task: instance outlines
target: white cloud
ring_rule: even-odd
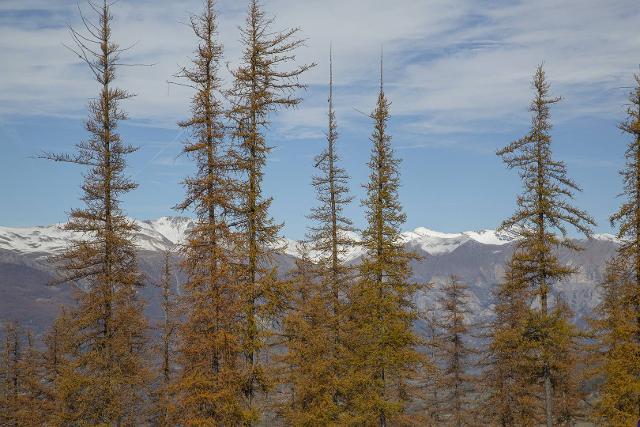
[[[379,48],[384,43],[386,84],[395,116],[405,116],[410,131],[447,135],[470,130],[469,122],[477,129],[508,125],[513,117],[526,124],[526,109],[531,95],[529,80],[535,66],[545,59],[553,91],[567,99],[558,109],[558,118],[621,114],[626,91],[616,89],[627,85],[638,64],[640,11],[635,0],[600,1],[596,0],[553,0],[505,2],[425,0],[327,0],[321,1],[273,0],[264,2],[269,13],[277,16],[275,27],[300,26],[308,46],[299,52],[299,61],[320,63],[305,79],[312,85],[303,108],[282,114],[277,122],[288,135],[319,137],[325,124],[328,42],[333,41],[337,104],[341,126],[349,126],[358,113],[353,110],[371,111],[377,79]],[[64,23],[79,24],[75,1],[7,0],[0,2],[0,114],[79,115],[95,89],[89,74],[60,43],[70,41]],[[198,12],[201,1],[121,1],[114,5],[114,35],[123,46],[139,41],[133,52],[132,62],[158,63],[153,67],[121,69],[121,85],[139,94],[126,106],[133,118],[170,127],[187,113],[189,91],[166,83],[179,66],[187,62],[193,48],[193,37],[185,23],[189,12]],[[225,59],[233,63],[239,55],[237,26],[244,22],[244,2],[224,0],[220,2],[220,33],[226,49]]]

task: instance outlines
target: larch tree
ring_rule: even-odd
[[[167,250],[164,254],[164,262],[160,280],[157,285],[161,292],[161,298],[160,303],[162,311],[162,319],[156,327],[159,332],[159,341],[156,350],[160,362],[157,370],[154,400],[154,409],[151,416],[155,426],[171,426],[172,398],[171,387],[175,372],[176,333],[179,325],[179,315],[177,297],[172,285],[174,281],[171,256],[171,251]]]
[[[479,391],[483,398],[481,405],[482,420],[487,424],[511,427],[527,425],[537,421],[537,394],[540,387],[530,380],[535,377],[531,355],[531,346],[526,336],[527,326],[531,311],[532,291],[518,268],[513,268],[513,259],[506,266],[503,280],[493,292],[495,316],[488,326],[487,334],[489,341],[481,359],[482,375]]]
[[[554,410],[557,424],[561,426],[574,426],[578,422],[584,420],[584,404],[587,396],[583,387],[584,382],[587,378],[585,373],[587,358],[585,333],[577,328],[571,321],[574,315],[567,302],[559,297],[550,314],[547,325],[536,329],[540,330],[549,329],[550,333],[546,339],[554,349],[551,360],[551,364],[554,368],[556,375],[554,379]]]
[[[550,107],[561,99],[549,96],[549,87],[542,64],[536,70],[533,82],[535,97],[529,109],[533,114],[530,132],[497,152],[509,168],[518,169],[523,185],[523,193],[516,198],[518,207],[513,216],[503,222],[499,228],[512,230],[519,238],[515,256],[518,260],[513,267],[521,269],[529,286],[536,289],[538,309],[537,326],[543,328],[535,333],[539,345],[540,379],[544,387],[545,424],[549,427],[558,422],[557,414],[554,410],[554,381],[562,377],[562,373],[553,370],[558,367],[553,365],[555,343],[548,338],[556,336],[560,329],[569,331],[558,318],[553,321],[549,305],[549,296],[552,284],[567,278],[574,270],[560,263],[554,252],[560,245],[574,250],[580,249],[567,238],[567,227],[572,227],[587,236],[591,233],[590,228],[594,223],[587,213],[573,206],[571,202],[575,192],[580,190],[576,183],[568,177],[564,162],[552,159]]]
[[[386,426],[407,424],[411,421],[406,412],[407,403],[411,400],[412,384],[423,359],[416,349],[420,342],[412,327],[418,313],[411,298],[420,286],[410,280],[411,272],[410,261],[416,257],[405,250],[400,237],[400,228],[406,219],[399,201],[398,190],[400,185],[399,164],[391,146],[391,137],[388,132],[389,106],[382,84],[382,65],[381,61],[381,81],[376,107],[371,117],[374,121],[374,129],[371,139],[373,145],[368,165],[370,169],[369,182],[365,185],[366,197],[362,203],[366,210],[367,225],[363,231],[361,244],[366,252],[360,266],[360,276],[351,293],[350,316],[353,327],[349,341],[352,353],[347,360],[352,371],[349,375],[349,399],[352,423],[358,424]]]
[[[601,285],[603,290],[602,299],[596,310],[596,317],[592,322],[593,331],[597,339],[597,350],[594,370],[597,376],[602,378],[592,416],[594,421],[603,425],[620,426],[634,425],[638,418],[638,397],[640,393],[640,381],[637,374],[640,370],[640,343],[637,342],[638,326],[635,315],[634,299],[636,295],[635,277],[632,260],[618,256],[608,263],[603,281]]]
[[[279,410],[287,425],[297,426],[324,425],[338,425],[337,420],[338,411],[334,395],[336,388],[335,384],[333,335],[331,326],[332,308],[324,284],[318,280],[318,266],[310,259],[310,245],[303,241],[299,246],[301,255],[295,262],[295,267],[291,272],[288,282],[290,286],[289,299],[290,308],[283,317],[282,326],[282,344],[286,347],[286,351],[279,359],[279,364],[283,386],[286,391]]]
[[[333,100],[333,70],[331,51],[329,66],[328,129],[326,134],[327,146],[315,159],[315,165],[321,173],[314,177],[312,183],[315,188],[318,204],[308,217],[314,222],[307,236],[309,250],[316,254],[315,266],[312,270],[313,280],[305,280],[301,283],[294,281],[297,295],[303,295],[305,299],[294,299],[293,312],[288,319],[289,323],[307,321],[306,326],[298,329],[291,328],[300,347],[290,348],[289,352],[304,351],[305,357],[298,355],[296,364],[292,369],[294,394],[299,397],[300,405],[293,405],[290,411],[290,417],[295,425],[326,425],[339,422],[345,407],[343,384],[345,373],[345,326],[347,322],[347,298],[354,275],[353,267],[345,262],[346,253],[355,245],[352,235],[354,228],[350,219],[345,216],[344,209],[351,201],[348,185],[349,176],[339,164],[340,159],[336,148],[338,136]],[[323,348],[300,345],[306,342],[320,344]],[[312,288],[307,292],[300,288],[306,284]]]
[[[74,394],[77,388],[74,384],[75,376],[73,372],[74,366],[71,362],[78,349],[76,344],[79,340],[75,329],[76,325],[70,311],[64,305],[43,338],[45,348],[42,355],[42,380],[45,393],[45,406],[47,414],[47,425],[58,426],[70,423],[74,418],[75,409],[74,402]]]
[[[444,420],[446,425],[457,426],[474,425],[477,421],[474,416],[473,397],[475,390],[475,379],[471,373],[474,363],[473,357],[475,353],[469,342],[472,332],[472,326],[469,322],[468,317],[471,312],[468,306],[468,287],[453,275],[442,289],[443,293],[438,299],[440,318],[436,321],[438,330],[436,361],[442,372],[442,376],[440,384],[441,403],[440,408],[440,417]]]
[[[622,195],[625,199],[619,209],[611,218],[612,226],[618,225],[617,237],[622,243],[618,250],[617,259],[610,263],[603,285],[603,300],[598,308],[595,331],[599,339],[603,379],[596,414],[600,420],[610,425],[630,425],[640,417],[640,74],[636,74],[634,87],[629,96],[628,118],[618,127],[631,137],[625,154],[626,162],[625,167],[620,172],[623,178],[624,188]]]
[[[42,380],[43,374],[42,354],[36,347],[35,339],[32,331],[28,330],[24,333],[25,348],[20,361],[20,370],[23,376],[22,385],[22,393],[20,405],[15,415],[19,420],[18,425],[22,426],[35,425],[44,425],[46,418],[46,391]]]
[[[22,344],[19,329],[15,323],[8,322],[3,325],[3,333],[2,357],[0,367],[0,379],[2,382],[0,385],[0,424],[8,426],[18,426],[18,419],[17,414],[20,407],[20,402],[21,388],[23,379],[20,362],[22,358]]]
[[[316,195],[319,205],[313,209],[309,218],[316,224],[311,227],[308,239],[311,243],[311,249],[317,253],[319,257],[317,261],[321,275],[320,279],[327,290],[327,297],[330,301],[333,317],[331,327],[335,343],[339,348],[342,333],[340,327],[344,320],[344,298],[346,294],[344,287],[349,285],[353,275],[352,268],[345,263],[345,257],[350,249],[354,248],[355,242],[352,236],[355,230],[352,222],[344,213],[344,209],[354,199],[349,193],[348,181],[350,177],[339,164],[340,159],[336,147],[338,136],[333,100],[333,70],[332,57],[330,52],[330,75],[329,84],[327,146],[323,152],[315,158],[315,167],[320,170],[320,175],[314,177],[312,182],[316,191]]]
[[[228,223],[233,196],[225,136],[225,111],[223,106],[219,70],[223,47],[218,39],[216,11],[212,0],[206,0],[203,13],[191,17],[191,27],[198,41],[191,67],[182,69],[178,75],[186,85],[195,91],[191,103],[191,118],[178,124],[190,134],[183,151],[194,162],[196,173],[183,181],[187,196],[177,207],[180,211],[191,210],[196,214],[195,225],[189,230],[182,248],[183,259],[182,269],[188,278],[182,287],[181,304],[184,309],[184,323],[179,327],[178,362],[180,370],[170,392],[176,397],[171,419],[182,425],[245,425],[257,419],[257,414],[246,409],[243,404],[244,379],[239,362],[242,340],[239,326],[241,310],[237,280],[233,269],[236,244]]]
[[[422,378],[419,377],[421,392],[418,397],[425,416],[425,422],[429,425],[440,425],[442,421],[442,407],[444,398],[443,377],[442,372],[436,365],[439,348],[441,348],[440,340],[440,332],[438,326],[438,319],[439,311],[436,305],[431,306],[425,305],[424,309],[419,311],[419,320],[422,325],[420,334],[424,340],[423,346],[425,355],[427,359],[433,361],[432,365],[425,366],[425,369],[421,373]],[[424,291],[428,291],[427,286]]]
[[[119,123],[127,118],[119,104],[133,95],[114,86],[118,66],[122,65],[121,58],[122,49],[112,41],[110,4],[106,0],[99,5],[88,2],[97,16],[96,24],[82,17],[86,33],[70,30],[77,47],[71,48],[88,67],[100,87],[99,95],[88,103],[89,117],[85,123],[90,138],[77,144],[75,154],[43,154],[44,158],[80,165],[86,168],[82,185],[84,208],[71,210],[69,221],[62,227],[76,236],[57,260],[60,276],[58,282],[77,285],[77,299],[72,316],[76,324],[77,350],[73,356],[73,369],[66,372],[71,377],[64,380],[68,395],[73,401],[73,420],[65,420],[69,424],[139,424],[148,376],[143,357],[147,347],[146,336],[147,325],[143,313],[143,305],[136,293],[142,284],[136,260],[136,248],[132,240],[137,226],[125,216],[120,206],[120,198],[137,186],[125,175],[126,159],[136,148],[124,143],[118,132]]]
[[[296,95],[297,90],[306,88],[298,79],[302,74],[314,65],[291,65],[295,60],[295,52],[305,41],[297,38],[298,27],[280,32],[273,30],[273,19],[267,18],[259,1],[251,0],[245,25],[241,30],[241,42],[243,52],[240,64],[232,73],[234,81],[228,94],[231,104],[230,119],[235,143],[234,156],[234,170],[241,178],[239,184],[235,189],[236,211],[234,222],[239,252],[244,255],[236,274],[241,287],[244,326],[242,344],[245,360],[246,376],[243,387],[247,406],[251,411],[256,405],[256,391],[267,391],[270,387],[260,353],[265,348],[266,336],[265,326],[273,306],[271,302],[280,300],[280,288],[272,255],[279,241],[278,235],[281,225],[274,222],[269,212],[272,199],[264,196],[262,186],[265,165],[271,149],[266,140],[266,135],[272,114],[283,108],[294,108],[303,100]]]
[[[42,381],[42,373],[41,354],[35,347],[32,331],[25,331],[15,323],[5,323],[2,333],[4,339],[0,363],[0,415],[0,425],[14,427],[44,425],[46,414],[45,410],[46,400],[45,391]]]

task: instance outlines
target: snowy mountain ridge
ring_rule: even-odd
[[[469,305],[475,320],[490,316],[493,301],[491,292],[502,279],[505,265],[513,250],[514,234],[489,230],[445,233],[419,227],[400,235],[406,247],[421,257],[412,264],[412,279],[420,283],[430,283],[434,285],[428,292],[416,295],[416,302],[421,309],[433,308],[444,284],[454,275],[469,286]],[[18,319],[33,325],[39,330],[44,330],[55,317],[59,306],[72,300],[70,287],[45,286],[56,275],[48,257],[63,250],[74,235],[62,228],[60,224],[39,227],[0,227],[0,321],[5,318]],[[579,319],[589,316],[600,300],[600,287],[606,263],[617,251],[618,241],[613,235],[601,234],[579,243],[585,250],[576,252],[560,247],[557,251],[560,261],[575,268],[576,272],[564,281],[554,284],[553,295],[562,296]],[[139,265],[149,284],[157,283],[164,261],[163,250],[177,250],[176,245],[183,242],[188,231],[194,224],[194,219],[179,217],[164,217],[145,221],[134,220],[139,227],[135,240],[139,248]],[[146,286],[142,292],[149,303],[150,318],[160,316],[160,296],[156,286]],[[283,238],[278,246],[287,254],[296,257],[300,256],[298,242]],[[284,273],[293,267],[293,259],[289,257],[276,257],[277,268]],[[364,247],[355,244],[345,256],[345,260],[356,260],[364,254]],[[185,277],[177,272],[176,285]],[[318,254],[310,253],[311,259],[317,259]],[[354,233],[350,237],[357,241],[358,236]]]
[[[401,239],[408,247],[422,250],[430,254],[435,255],[450,253],[465,243],[473,241],[483,245],[490,245],[501,246],[515,241],[516,237],[513,233],[491,230],[469,231],[457,233],[445,233],[436,231],[423,227],[419,227],[414,230],[402,233]],[[63,229],[63,224],[54,224],[46,226],[24,227],[0,227],[0,248],[20,254],[33,253],[51,254],[60,252],[75,235]],[[135,241],[140,249],[151,251],[175,250],[175,246],[183,242],[187,232],[194,225],[194,220],[186,217],[163,217],[153,220],[133,220],[139,227]],[[283,237],[282,244],[285,253],[294,256],[299,256],[298,242]],[[346,256],[347,260],[356,259],[365,252],[361,247],[353,247]],[[597,234],[592,237],[597,240],[617,242],[615,236],[608,234]]]
[[[62,251],[71,239],[81,237],[63,228],[64,224],[54,224],[46,226],[22,227],[0,227],[0,249],[5,249],[19,254],[34,253],[50,254]],[[135,242],[140,249],[154,251],[170,249],[183,238],[193,221],[187,218],[178,218],[164,217],[153,221],[145,221],[133,220],[140,229],[136,234]]]

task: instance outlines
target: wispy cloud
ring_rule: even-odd
[[[264,2],[270,14],[276,15],[276,27],[301,26],[308,45],[298,53],[299,61],[320,63],[307,77],[310,87],[304,108],[283,113],[275,123],[291,138],[318,138],[325,124],[328,42],[333,41],[337,105],[341,125],[347,127],[359,118],[354,109],[371,110],[377,81],[379,46],[385,46],[387,91],[394,102],[393,113],[405,123],[409,131],[446,136],[481,129],[512,128],[526,123],[530,76],[536,64],[545,59],[553,91],[566,97],[558,109],[559,120],[592,115],[620,115],[626,94],[617,88],[627,85],[639,62],[640,36],[637,30],[640,12],[635,0],[496,1],[470,0],[402,0],[391,2],[380,0],[333,0],[317,1],[273,0]],[[7,0],[0,2],[0,115],[81,115],[87,98],[96,90],[88,72],[60,43],[69,41],[66,24],[79,25],[75,1]],[[185,23],[189,12],[198,12],[201,1],[142,0],[118,2],[114,7],[114,35],[123,46],[139,41],[132,53],[131,62],[158,63],[153,67],[121,69],[121,85],[139,94],[126,105],[134,120],[170,127],[187,113],[189,91],[166,83],[191,54],[194,41]],[[237,27],[243,23],[245,5],[235,0],[220,0],[220,37],[225,45],[225,60],[233,65],[240,53]]]

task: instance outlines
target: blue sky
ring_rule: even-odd
[[[329,41],[333,43],[340,153],[352,179],[352,189],[358,201],[363,195],[361,184],[366,181],[371,123],[362,113],[371,111],[375,100],[380,46],[385,45],[385,87],[392,102],[391,130],[397,155],[403,159],[401,198],[407,214],[406,230],[421,226],[441,231],[459,231],[495,227],[512,212],[520,184],[515,172],[506,170],[494,151],[525,133],[529,125],[530,78],[537,64],[544,59],[553,93],[565,99],[552,110],[555,156],[567,162],[569,173],[584,189],[575,202],[596,217],[599,232],[609,232],[608,216],[616,209],[621,185],[619,172],[627,139],[615,126],[623,119],[628,88],[640,62],[640,9],[635,0],[446,1],[402,0],[391,2],[379,0],[264,0],[268,13],[276,16],[276,28],[300,26],[308,44],[298,55],[300,61],[319,63],[305,78],[309,86],[301,108],[276,115],[268,139],[275,148],[266,168],[265,193],[274,197],[272,216],[285,223],[284,234],[292,238],[302,238],[314,197],[310,183],[313,172],[312,158],[324,147]],[[40,151],[68,151],[85,136],[83,125],[87,99],[97,92],[90,74],[62,44],[70,42],[66,24],[78,25],[79,17],[75,0],[2,0],[0,6],[0,224],[8,227],[63,222],[69,209],[78,205],[82,169],[33,159]],[[201,1],[122,0],[114,6],[114,36],[123,46],[137,42],[129,57],[131,62],[156,63],[152,68],[125,68],[120,71],[120,85],[138,95],[124,105],[131,118],[122,128],[123,138],[141,149],[130,158],[130,173],[141,186],[123,201],[128,215],[143,219],[176,214],[171,208],[183,197],[179,181],[192,171],[189,161],[179,155],[184,136],[174,123],[188,115],[189,89],[166,85],[168,80],[189,58],[195,42],[184,22],[201,7]],[[232,68],[239,55],[237,26],[242,24],[246,4],[237,0],[219,0],[220,36],[225,46],[225,59]],[[362,224],[362,210],[357,202],[347,210],[358,226]]]

